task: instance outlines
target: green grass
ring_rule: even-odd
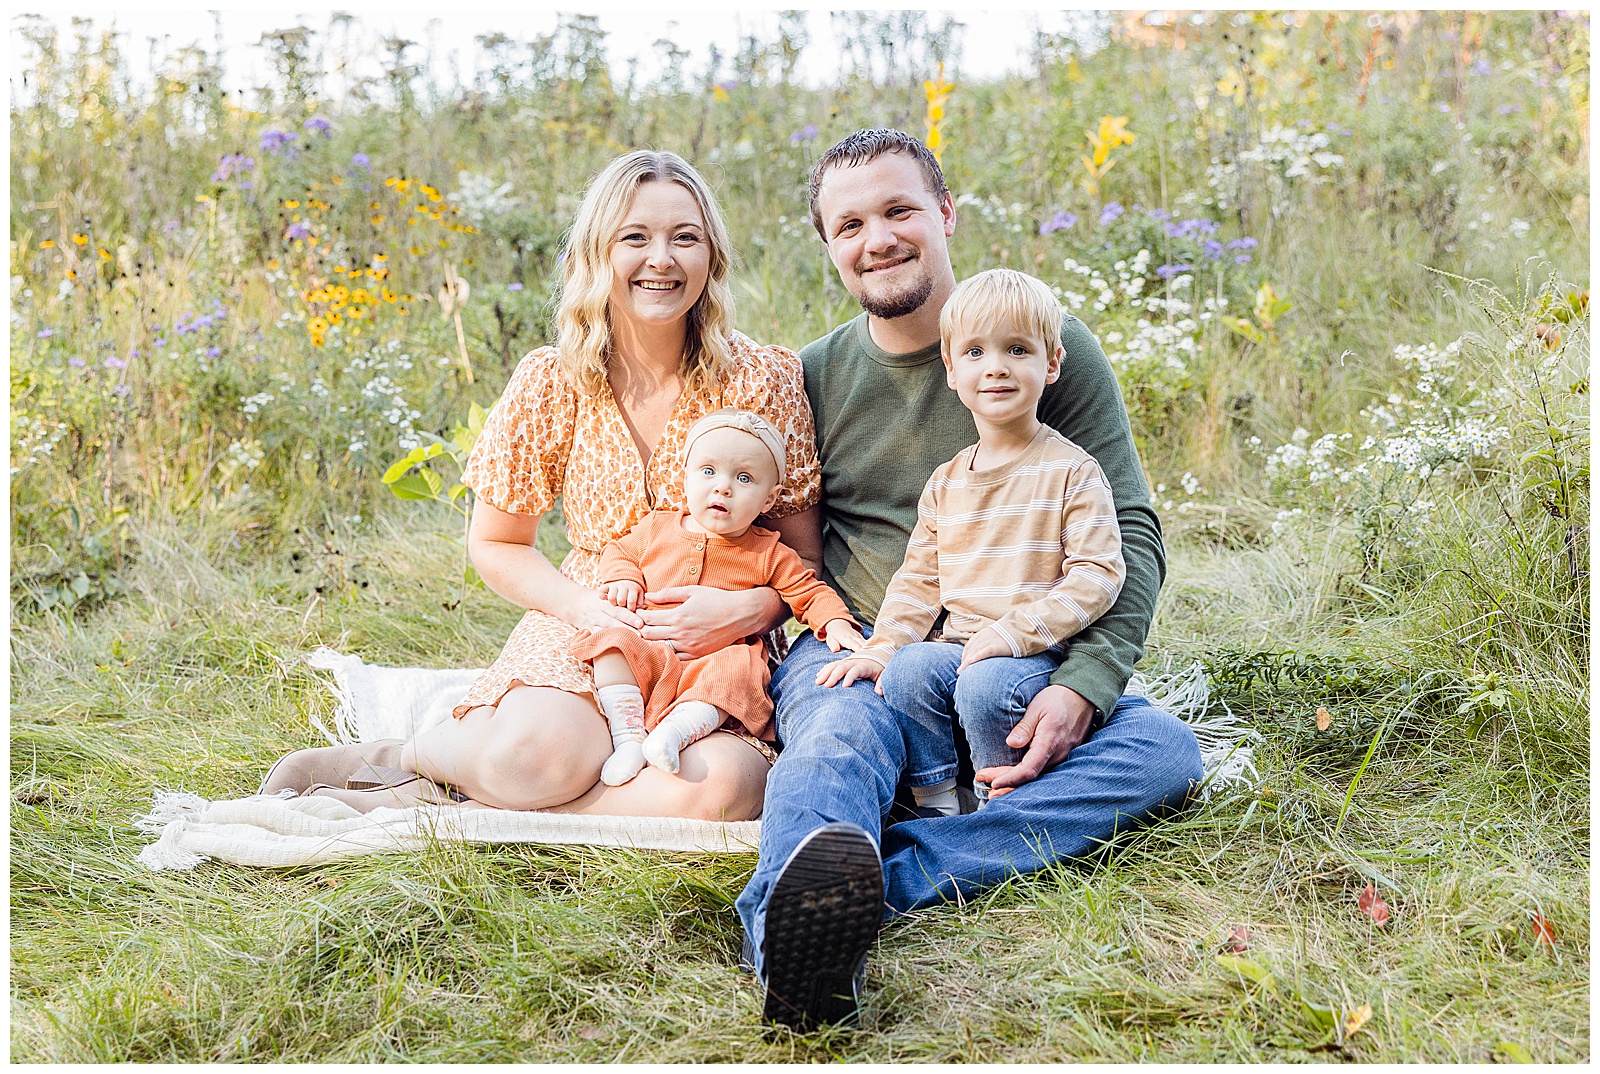
[[[464,614],[446,611],[458,550],[421,523],[380,520],[372,532],[306,536],[300,561],[294,541],[237,549],[226,527],[145,531],[129,600],[87,618],[24,618],[14,628],[11,764],[12,1059],[18,1061],[899,1061],[1230,1060],[1488,1061],[1506,1040],[1549,1062],[1590,1058],[1587,772],[1522,769],[1505,741],[1472,738],[1437,719],[1398,720],[1367,766],[1342,827],[1336,823],[1372,730],[1399,707],[1394,666],[1339,642],[1324,663],[1250,681],[1245,653],[1263,608],[1315,597],[1316,578],[1253,553],[1180,549],[1156,634],[1156,653],[1199,653],[1191,639],[1209,630],[1218,689],[1263,732],[1260,789],[1230,794],[1130,839],[1107,858],[1017,881],[966,906],[927,911],[885,933],[870,964],[864,1027],[801,1037],[759,1024],[759,990],[735,968],[741,932],[732,906],[753,860],[571,848],[438,846],[424,853],[279,872],[208,863],[189,873],[148,873],[134,858],[147,839],[130,826],[159,786],[223,797],[249,793],[276,754],[317,741],[307,719],[331,701],[297,657],[322,642],[383,662],[448,666],[491,660],[515,613],[485,590],[469,591]],[[1235,924],[1250,927],[1249,958],[1276,975],[1276,993],[1243,980],[1214,957]],[[1349,1010],[1368,1003],[1374,1018],[1338,1050],[1295,998]],[[1356,911],[1356,895],[1373,881],[1395,915],[1383,930]],[[1273,648],[1313,647],[1314,619],[1298,634],[1276,628]],[[1329,733],[1313,731],[1319,696],[1337,713]],[[1536,941],[1534,912],[1553,928],[1553,947]]]

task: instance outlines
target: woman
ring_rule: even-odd
[[[653,508],[681,507],[684,434],[702,415],[726,406],[754,410],[783,432],[792,464],[768,520],[813,569],[821,558],[816,509],[820,486],[813,425],[797,357],[783,348],[758,345],[733,330],[729,237],[708,187],[690,165],[672,152],[635,151],[608,164],[588,189],[571,230],[559,307],[557,344],[526,356],[494,408],[462,478],[478,494],[467,541],[473,563],[492,590],[528,610],[496,660],[445,722],[414,739],[297,751],[269,771],[264,794],[287,788],[340,798],[362,809],[442,800],[441,782],[479,804],[502,808],[737,820],[758,817],[773,749],[739,731],[712,734],[684,749],[676,777],[650,767],[622,787],[605,787],[597,777],[612,748],[607,723],[596,707],[590,671],[566,651],[577,631],[625,623],[693,658],[781,622],[785,611],[771,589],[734,593],[694,588],[663,595],[676,606],[634,613],[603,601],[593,589],[601,548]],[[573,549],[558,572],[534,547],[537,524],[561,494]],[[346,783],[387,785],[375,790],[345,790]],[[395,767],[425,780],[395,778]]]

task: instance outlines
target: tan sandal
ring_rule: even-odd
[[[405,788],[428,804],[443,804],[466,801],[467,797],[451,786],[430,780],[416,772],[398,768],[371,764],[367,764],[347,779],[346,787],[351,790],[367,791],[384,789],[395,790]]]
[[[385,739],[370,742],[311,748],[293,751],[279,759],[268,771],[257,793],[269,795],[286,790],[304,794],[317,785],[338,787],[344,785],[350,774],[370,764],[387,765],[399,761],[403,739]]]

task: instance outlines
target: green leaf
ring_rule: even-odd
[[[1301,996],[1301,1003],[1302,1009],[1310,1020],[1320,1028],[1331,1030],[1336,1024],[1338,1013],[1332,1006],[1315,1004]]]
[[[385,485],[391,485],[413,466],[425,459],[424,450],[422,446],[415,447],[405,456],[393,464],[384,474],[381,480]]]
[[[447,494],[449,499],[453,503],[468,491],[468,487],[463,484],[458,484],[452,485]]]
[[[419,474],[432,494],[430,498],[438,498],[444,489],[444,480],[440,475],[428,468],[420,468]]]
[[[1506,1061],[1522,1064],[1530,1064],[1536,1062],[1529,1051],[1519,1043],[1503,1039],[1496,1047],[1495,1052]]]
[[[436,492],[426,479],[419,474],[411,474],[388,484],[392,492],[399,500],[426,501],[435,499]],[[432,471],[423,471],[424,474]]]
[[[1276,980],[1272,972],[1260,964],[1233,954],[1219,954],[1215,956],[1217,964],[1243,977],[1260,984],[1269,989],[1276,991]]]
[[[474,402],[470,404],[467,427],[472,436],[474,442],[482,430],[487,419],[488,411]]]
[[[85,572],[79,571],[71,581],[70,586],[72,592],[81,600],[87,596],[90,588],[90,580]]]
[[[1245,317],[1222,317],[1223,322],[1235,333],[1257,343],[1263,342],[1266,337],[1264,333]]]
[[[481,577],[474,567],[469,565],[464,568],[463,579],[467,584],[480,587],[484,585],[482,581]]]

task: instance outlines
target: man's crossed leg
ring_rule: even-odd
[[[1124,696],[1104,725],[1060,764],[970,815],[902,821],[877,839],[905,761],[905,743],[894,713],[868,682],[841,689],[816,686],[817,671],[839,657],[808,633],[798,641],[771,681],[782,753],[767,782],[759,864],[737,903],[748,941],[747,957],[768,988],[766,1016],[804,1029],[854,1014],[866,955],[879,921],[919,908],[964,899],[1015,876],[1093,852],[1117,833],[1183,801],[1202,776],[1198,746],[1188,726],[1139,697]],[[874,906],[859,893],[881,884],[882,902]]]

